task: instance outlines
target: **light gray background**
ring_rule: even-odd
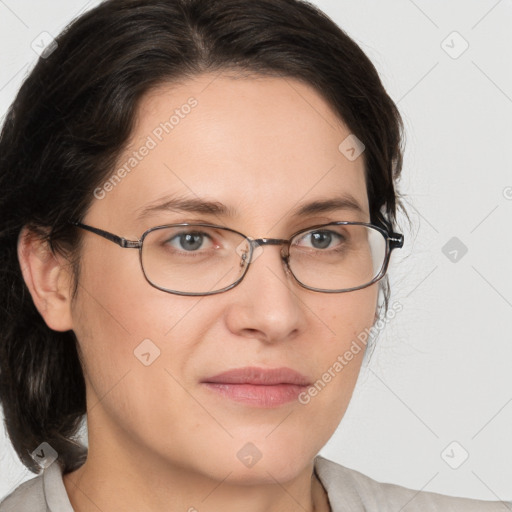
[[[318,5],[355,39],[375,64],[390,95],[396,101],[405,120],[407,142],[402,190],[407,196],[407,207],[415,226],[411,233],[403,222],[406,244],[391,266],[393,301],[404,307],[381,334],[375,352],[361,373],[350,408],[336,434],[322,452],[325,456],[380,480],[425,490],[484,499],[512,500],[512,375],[510,369],[512,358],[512,155],[512,4],[511,0],[387,0],[315,0]],[[30,45],[44,30],[55,36],[77,14],[96,5],[98,1],[66,0],[43,2],[32,0],[0,0],[0,116],[4,113],[37,57]],[[20,464],[0,426],[0,498],[32,475]],[[462,459],[466,452],[470,456],[459,468],[453,469]],[[456,236],[455,246],[443,247]],[[469,251],[461,257],[462,243]],[[458,57],[466,41],[469,47]]]

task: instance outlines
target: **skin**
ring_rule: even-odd
[[[377,302],[378,284],[354,292],[333,294],[320,293],[301,288],[287,271],[276,246],[266,246],[239,285],[226,292],[206,297],[189,297],[166,293],[149,285],[142,275],[136,249],[124,249],[91,233],[84,232],[78,295],[71,298],[72,277],[64,257],[53,254],[35,237],[25,231],[18,246],[22,270],[35,303],[50,329],[75,331],[82,352],[87,390],[89,457],[81,468],[63,477],[72,506],[79,511],[143,511],[256,512],[329,510],[325,492],[313,473],[313,459],[338,427],[350,401],[364,353],[360,351],[307,406],[296,401],[268,409],[233,402],[206,389],[200,380],[229,369],[250,366],[266,368],[290,367],[314,382],[347,350],[360,332],[374,324]],[[180,84],[164,85],[142,98],[129,147],[119,159],[120,166],[173,111],[193,96],[199,103],[104,199],[93,198],[83,222],[136,241],[147,228],[167,223],[199,221],[225,225],[255,238],[287,238],[295,231],[317,224],[341,220],[370,222],[363,156],[350,162],[337,147],[351,133],[314,89],[290,78],[234,77],[225,73],[220,76],[205,74]],[[173,193],[219,201],[236,209],[234,217],[164,211],[136,220],[143,207]],[[299,219],[291,216],[292,208],[313,200],[330,198],[350,193],[364,211],[341,210]],[[137,346],[148,337],[162,351],[150,366],[144,366],[133,354]],[[236,454],[248,443],[253,443],[263,456],[252,468],[243,465]]]

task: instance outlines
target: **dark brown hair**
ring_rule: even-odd
[[[74,332],[56,332],[48,328],[35,307],[21,274],[17,256],[17,239],[24,225],[43,236],[54,250],[75,254],[75,273],[79,273],[79,233],[67,221],[82,218],[93,200],[93,190],[111,175],[133,129],[138,104],[142,96],[159,85],[193,77],[201,73],[229,70],[235,73],[291,77],[313,86],[365,146],[364,156],[371,222],[389,230],[395,230],[397,208],[401,206],[396,186],[402,167],[403,126],[398,110],[381,83],[377,71],[358,45],[321,11],[302,0],[107,0],[70,24],[56,40],[57,48],[40,60],[24,82],[7,113],[0,137],[0,395],[9,437],[23,463],[34,472],[40,471],[30,454],[41,442],[47,442],[57,451],[65,472],[74,470],[84,462],[87,450],[75,440],[77,429],[86,412],[85,385]],[[387,311],[389,296],[388,281],[382,280]]]

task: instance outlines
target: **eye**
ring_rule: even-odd
[[[337,242],[340,243],[345,241],[345,237],[340,233],[330,230],[313,230],[315,231],[310,231],[302,235],[301,236],[297,243],[298,246],[300,242],[310,240],[312,248],[321,250],[331,248],[331,243]]]
[[[213,241],[210,235],[204,232],[198,231],[184,231],[168,238],[162,242],[166,245],[170,246],[175,249],[182,250],[189,252],[194,252],[200,249],[208,249],[212,247]]]

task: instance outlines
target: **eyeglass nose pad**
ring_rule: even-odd
[[[242,268],[247,265],[247,252],[245,252],[241,255],[240,266]]]
[[[243,241],[239,243],[237,247],[235,249],[236,254],[240,257],[240,267],[245,267],[248,263],[248,256],[250,252],[250,247],[247,243],[246,239],[243,240]]]
[[[284,246],[281,250],[281,258],[284,263],[285,267],[285,271],[288,276],[293,275],[289,265],[289,259],[290,255],[286,252],[286,248]]]
[[[245,240],[237,246],[236,251],[240,258],[240,267],[244,267],[253,262],[263,253],[263,246],[254,240]],[[252,252],[251,258],[249,259],[250,252]],[[252,251],[251,250],[252,246]]]

